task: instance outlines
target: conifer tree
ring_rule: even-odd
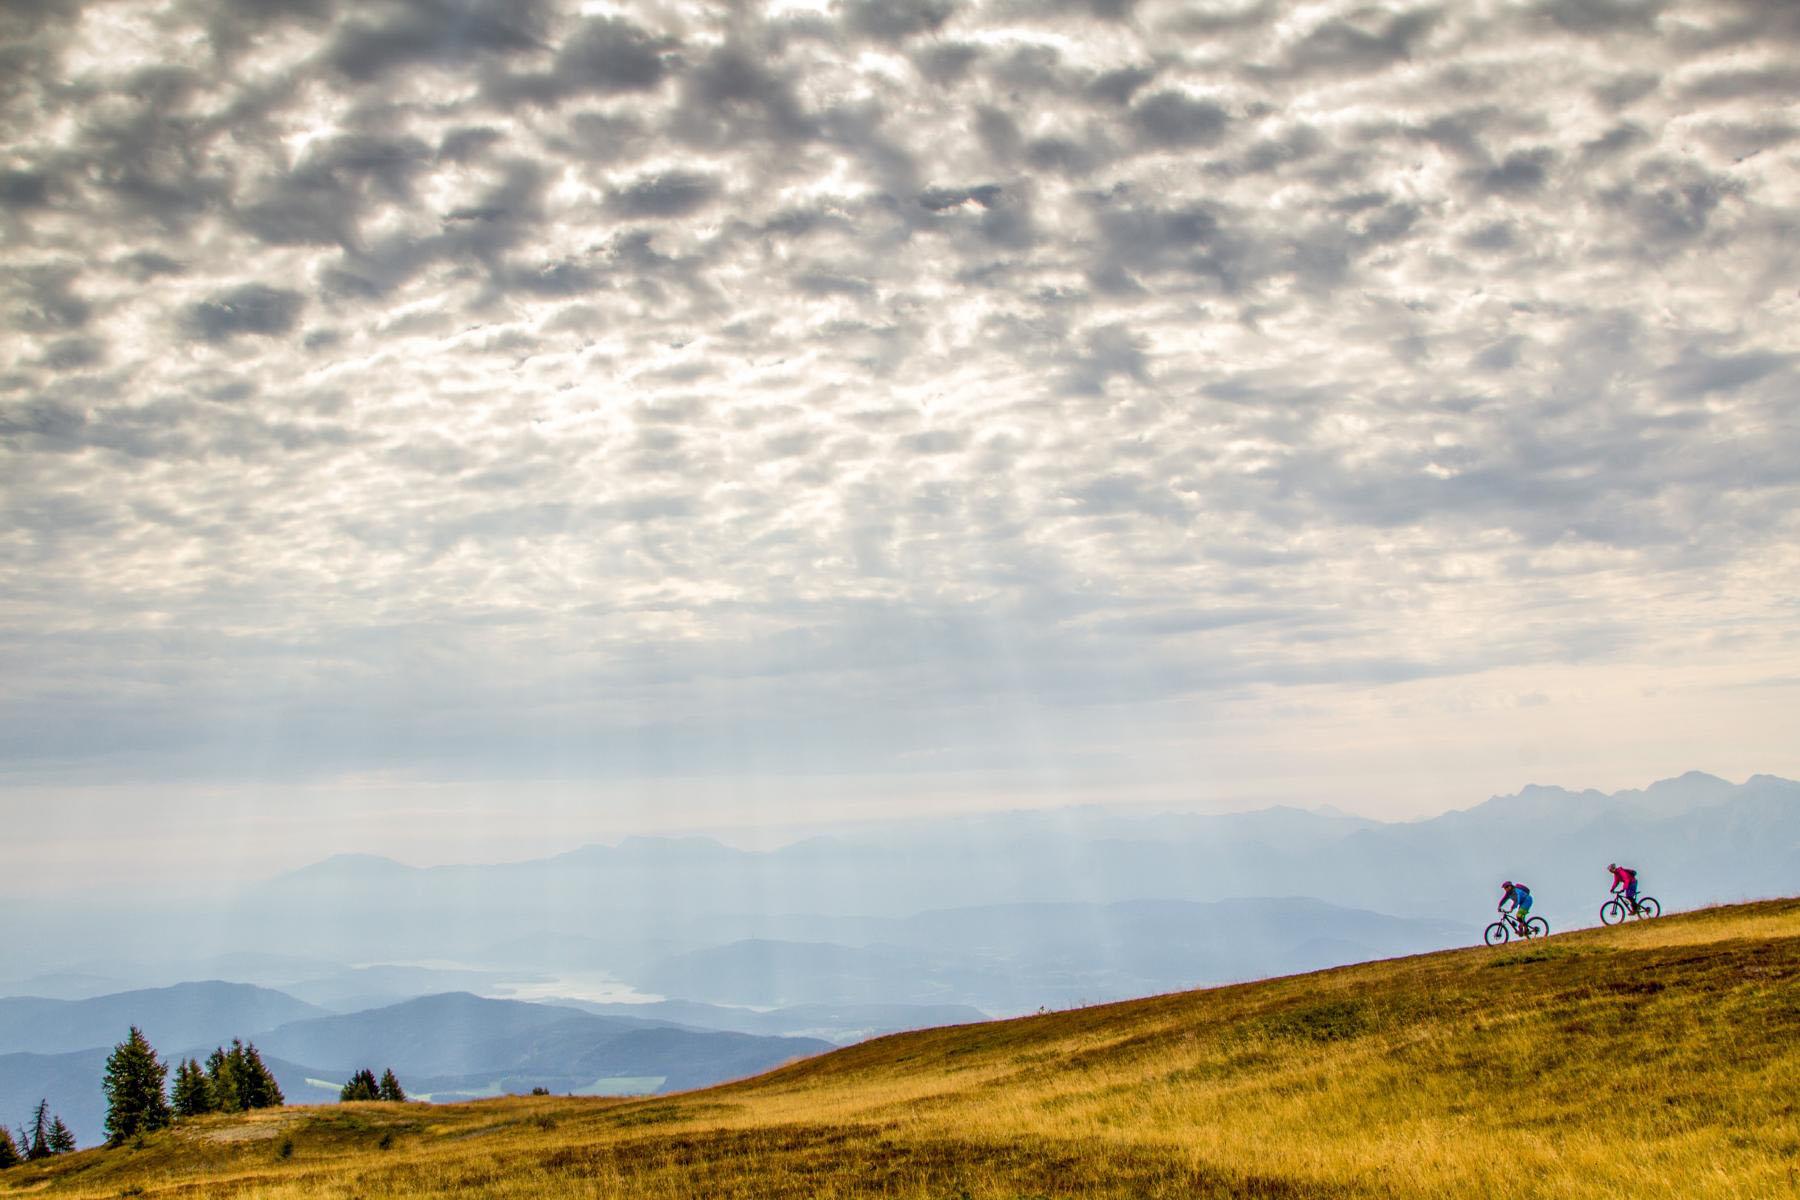
[[[379,1100],[393,1102],[405,1102],[407,1098],[405,1093],[392,1069],[387,1067],[384,1072],[379,1084]]]
[[[379,1086],[371,1069],[365,1068],[357,1071],[340,1091],[340,1101],[347,1102],[379,1100],[380,1096]]]
[[[106,1064],[104,1083],[107,1108],[104,1124],[110,1145],[120,1145],[126,1138],[168,1126],[171,1118],[164,1091],[167,1069],[138,1027],[132,1026],[126,1041],[116,1045]]]
[[[172,1096],[172,1110],[176,1117],[193,1117],[214,1111],[215,1107],[212,1087],[207,1075],[196,1060],[189,1058],[178,1065]]]
[[[59,1115],[53,1118],[48,1141],[53,1154],[73,1153],[77,1148],[76,1140],[72,1132]]]
[[[12,1132],[3,1125],[0,1125],[0,1171],[19,1164],[23,1160]]]
[[[273,1074],[264,1063],[254,1043],[243,1047],[239,1078],[240,1104],[245,1109],[280,1106],[285,1104],[285,1098],[279,1085]],[[234,1039],[234,1050],[238,1046]]]
[[[237,1062],[243,1057],[234,1042],[234,1052],[228,1053],[220,1046],[208,1058],[206,1072],[215,1111],[226,1112],[240,1111]]]
[[[50,1119],[47,1106],[47,1099],[41,1099],[35,1110],[30,1124],[24,1132],[24,1156],[29,1161],[38,1161],[50,1157],[55,1153],[50,1147]]]

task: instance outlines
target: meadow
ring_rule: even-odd
[[[884,1037],[724,1087],[645,1099],[516,1097],[449,1105],[337,1104],[200,1119],[118,1149],[90,1151],[0,1174],[0,1197],[232,1197],[241,1200],[398,1200],[401,1196],[756,1199],[893,1196],[897,1200],[1026,1200],[1033,1197],[1488,1198],[1684,1197],[1702,1200],[1800,1195],[1800,900],[1708,909],[1617,929],[1577,931],[1527,946],[1459,950],[1011,1020]]]

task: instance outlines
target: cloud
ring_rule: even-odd
[[[1781,581],[1795,536],[1793,243],[1792,6],[1688,0],[1456,5],[849,0],[805,13],[746,6],[303,0],[161,8],[117,0],[104,23],[45,5],[8,13],[0,81],[0,565],[13,637],[0,652],[0,717],[52,713],[78,736],[33,771],[196,771],[224,726],[268,745],[225,757],[231,772],[349,761],[408,770],[472,770],[464,745],[523,770],[546,745],[690,733],[718,761],[746,712],[873,713],[848,758],[887,771],[882,719],[926,744],[988,706],[1061,735],[1084,730],[1103,698],[1124,739],[1204,708],[1271,730],[1294,693],[1339,716],[1406,686],[1481,688],[1491,672],[1767,669],[1794,641]],[[1696,635],[1729,609],[1745,648],[1708,661]],[[1544,629],[1593,630],[1603,611],[1618,635],[1558,639]],[[770,755],[808,753],[798,717]]]
[[[185,314],[185,323],[192,333],[207,341],[222,341],[242,335],[272,336],[287,333],[294,328],[306,300],[300,292],[253,283],[243,285],[215,295],[190,307]]]
[[[640,178],[610,193],[608,206],[620,215],[637,218],[674,217],[687,215],[706,205],[719,195],[721,189],[716,179],[694,172],[676,170]]]
[[[548,71],[494,71],[484,79],[484,90],[491,99],[506,105],[521,101],[550,106],[577,95],[617,95],[654,90],[670,75],[680,45],[676,38],[655,36],[627,20],[615,17],[586,18],[559,46]]]
[[[848,0],[843,6],[843,19],[847,27],[855,33],[883,42],[898,42],[910,37],[936,32],[948,21],[955,10],[953,5],[943,0]]]
[[[1734,391],[1764,379],[1772,374],[1789,368],[1797,361],[1794,355],[1760,352],[1716,356],[1690,347],[1677,362],[1661,369],[1660,375],[1668,392],[1677,396],[1702,396]]]
[[[0,170],[0,206],[16,210],[23,210],[43,207],[48,204],[50,193],[49,178],[45,172],[18,170]]]
[[[1622,32],[1650,32],[1658,17],[1667,6],[1663,0],[1547,0],[1537,8],[1539,13],[1563,30],[1586,35],[1608,35]]]
[[[1731,68],[1701,73],[1683,88],[1687,96],[1693,99],[1719,101],[1791,98],[1800,94],[1800,68],[1790,66]]]
[[[1512,152],[1501,162],[1489,168],[1472,172],[1467,176],[1473,189],[1481,195],[1521,197],[1535,194],[1543,188],[1548,178],[1549,170],[1555,159],[1555,152],[1547,146]]]
[[[1223,136],[1230,117],[1220,104],[1171,90],[1163,90],[1143,98],[1132,109],[1132,121],[1142,136],[1152,144],[1163,147],[1186,148],[1213,145]]]
[[[1294,44],[1288,53],[1288,69],[1296,73],[1360,73],[1384,70],[1410,58],[1418,46],[1438,23],[1439,15],[1435,9],[1416,9],[1389,15],[1385,21],[1361,13],[1349,18],[1333,18],[1322,21]]]
[[[324,53],[326,63],[356,82],[379,79],[405,67],[420,65],[455,67],[493,56],[504,56],[534,49],[541,44],[544,7],[533,0],[385,0],[357,8],[357,13],[337,29]]]
[[[11,316],[21,329],[37,333],[83,328],[92,316],[92,305],[75,292],[75,283],[81,272],[77,268],[61,265],[23,267],[11,272],[7,283],[12,302]]]

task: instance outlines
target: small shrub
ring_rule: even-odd
[[[1496,958],[1485,965],[1490,969],[1502,968],[1540,962],[1549,961],[1559,956],[1551,947],[1519,952],[1508,956]]]
[[[546,1096],[550,1095],[550,1090],[544,1086],[534,1086],[529,1093],[533,1096]]]
[[[1340,1000],[1277,1014],[1266,1020],[1265,1029],[1270,1036],[1322,1043],[1353,1038],[1365,1032],[1368,1026],[1363,1005],[1358,1001]]]
[[[288,1159],[292,1157],[295,1149],[293,1138],[290,1136],[285,1136],[280,1142],[277,1149],[278,1156],[282,1159]]]
[[[554,1117],[547,1115],[541,1115],[536,1118],[534,1123],[538,1129],[546,1131],[556,1128],[557,1123]]]
[[[388,1150],[392,1148],[394,1141],[393,1133],[391,1131],[384,1132],[378,1142],[378,1148],[382,1150]]]

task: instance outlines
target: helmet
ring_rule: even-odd
[[[1505,889],[1510,889],[1514,887],[1513,881],[1508,880],[1503,882],[1501,886]]]
[[[1609,863],[1607,870],[1612,871],[1617,870],[1617,866],[1616,863]]]

